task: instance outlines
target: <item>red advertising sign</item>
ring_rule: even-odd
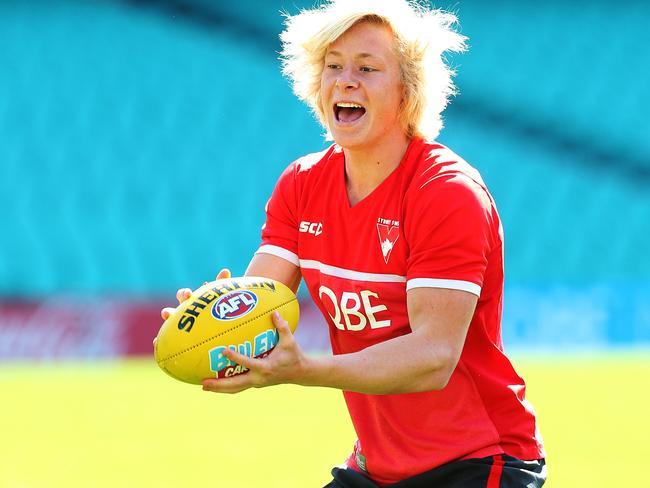
[[[53,298],[43,301],[0,301],[0,361],[13,360],[41,360],[79,358],[111,358],[130,355],[152,355],[152,341],[162,324],[160,313],[163,303],[155,300],[132,301],[128,300],[104,299]],[[301,318],[296,337],[304,349],[323,351],[329,349],[326,324],[310,300],[301,302]]]

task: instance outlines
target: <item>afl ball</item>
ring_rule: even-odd
[[[249,357],[262,358],[270,354],[278,341],[278,333],[272,321],[272,315],[276,310],[288,322],[292,332],[296,329],[299,317],[299,308],[296,296],[290,289],[280,282],[266,278],[248,277],[222,279],[207,283],[192,293],[190,298],[178,306],[161,327],[155,343],[154,356],[160,368],[175,379],[192,384],[199,384],[206,378],[223,378],[245,373],[247,369],[227,359],[223,354],[224,349],[229,348]]]

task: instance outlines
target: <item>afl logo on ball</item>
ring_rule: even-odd
[[[253,292],[239,290],[223,296],[215,302],[211,310],[213,317],[219,320],[233,320],[244,316],[253,310],[257,304],[258,298]]]

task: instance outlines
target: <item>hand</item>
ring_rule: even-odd
[[[182,288],[176,291],[176,295],[179,305],[191,297],[192,291],[190,288]],[[171,314],[175,313],[176,307],[166,307],[161,310],[161,316],[163,320],[167,320]],[[220,271],[216,277],[216,279],[226,279],[231,277],[231,273],[229,269],[224,268]],[[207,285],[207,282],[203,283]]]
[[[297,382],[303,375],[306,368],[307,359],[302,352],[295,340],[287,321],[285,321],[276,310],[272,316],[273,322],[278,331],[278,343],[267,358],[259,359],[249,357],[227,348],[223,353],[228,359],[249,369],[247,373],[228,378],[216,379],[212,378],[203,380],[203,390],[219,393],[237,393],[252,387],[259,388],[279,384]]]

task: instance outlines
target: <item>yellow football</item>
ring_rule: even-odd
[[[222,279],[207,283],[192,293],[191,297],[180,305],[161,326],[155,343],[154,356],[161,369],[174,378],[187,383],[200,384],[203,379],[229,377],[247,372],[245,368],[230,361],[223,354],[224,348],[230,348],[250,357],[262,358],[268,355],[278,342],[278,333],[272,321],[272,313],[277,310],[289,324],[293,333],[296,329],[299,317],[299,306],[295,294],[283,284],[270,278],[248,277]]]

